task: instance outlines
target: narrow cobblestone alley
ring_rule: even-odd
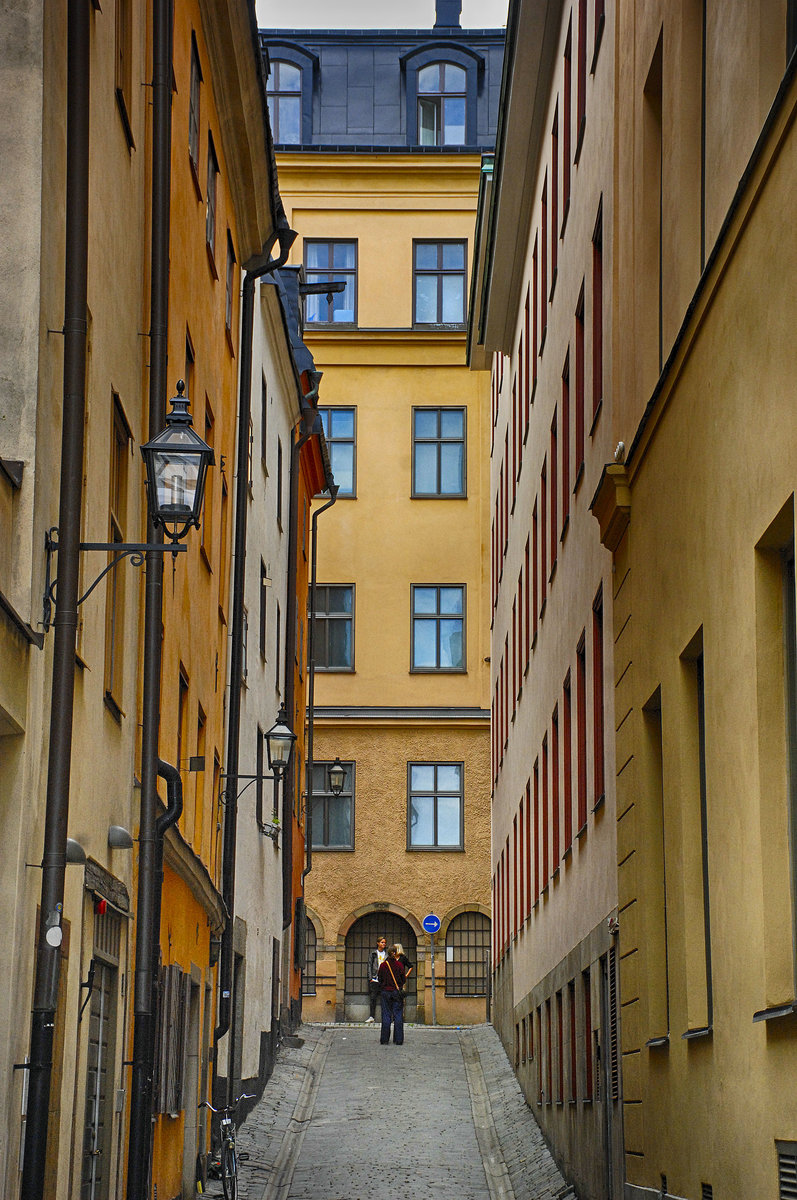
[[[245,1121],[238,1135],[239,1150],[249,1156],[241,1163],[239,1189],[240,1200],[369,1200],[376,1194],[401,1196],[403,1200],[483,1200],[567,1200],[576,1196],[560,1175],[521,1092],[495,1030],[487,1025],[458,1029],[409,1026],[404,1047],[379,1046],[378,1026],[304,1025],[300,1032],[302,1045],[285,1046],[262,1099]]]

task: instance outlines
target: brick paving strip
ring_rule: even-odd
[[[439,1200],[576,1200],[559,1173],[519,1087],[498,1037],[490,1025],[454,1029],[408,1026],[405,1047],[379,1047],[377,1026],[303,1025],[298,1039],[281,1049],[275,1069],[262,1098],[238,1132],[238,1148],[249,1156],[240,1166],[239,1200],[371,1200],[376,1191],[399,1192],[404,1200],[426,1200],[432,1191]]]

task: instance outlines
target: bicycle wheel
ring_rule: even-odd
[[[234,1144],[225,1143],[222,1147],[221,1154],[221,1171],[223,1191],[225,1200],[237,1200],[238,1193],[237,1182],[237,1162]]]

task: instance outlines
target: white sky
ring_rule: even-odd
[[[373,28],[392,29],[400,28],[427,29],[434,25],[435,13],[435,0],[403,0],[398,4],[393,0],[288,0],[256,0],[257,17],[260,28],[347,29]],[[463,0],[461,22],[463,28],[500,28],[506,25],[508,0]]]

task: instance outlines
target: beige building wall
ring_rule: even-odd
[[[0,459],[22,462],[21,487],[0,480],[0,590],[4,599],[0,637],[0,820],[3,829],[0,969],[8,985],[0,1016],[0,1127],[6,1152],[0,1172],[0,1193],[18,1194],[24,1119],[24,1072],[13,1068],[28,1055],[37,906],[40,898],[54,633],[41,625],[45,579],[44,533],[58,523],[63,365],[67,43],[67,7],[17,4],[0,16],[3,108],[15,114],[4,133],[2,204],[7,233],[1,258],[4,397],[0,403]],[[125,562],[117,569],[115,669],[110,675],[109,589],[103,581],[80,608],[68,835],[83,846],[88,862],[66,867],[60,996],[52,1080],[45,1191],[56,1198],[80,1189],[84,1158],[90,1014],[77,1021],[91,959],[97,954],[95,981],[111,1014],[108,1071],[110,1106],[102,1146],[102,1169],[112,1189],[122,1177],[123,1113],[112,1111],[116,1090],[126,1088],[124,981],[129,978],[132,942],[129,929],[133,875],[132,851],[108,848],[109,825],[132,828],[138,801],[134,773],[139,574]],[[116,92],[116,24],[113,11],[92,14],[87,345],[82,537],[88,541],[108,542],[115,409],[135,443],[142,441],[146,356],[144,329],[144,174],[148,151],[148,104],[140,81],[146,74],[148,23],[144,4],[129,6],[131,86],[125,90],[127,129]],[[132,440],[123,435],[117,507],[127,541],[142,540],[144,507]],[[108,562],[103,553],[82,554],[80,591],[85,591]],[[95,909],[100,898],[110,902],[106,916]]]
[[[657,1196],[739,1195],[771,1200],[787,1195],[797,1156],[797,1114],[788,1083],[794,1072],[794,569],[795,429],[791,354],[795,261],[790,212],[797,168],[794,67],[787,69],[785,5],[736,5],[727,24],[709,7],[705,32],[682,4],[639,5],[625,12],[618,31],[618,314],[616,435],[628,445],[625,465],[608,468],[594,503],[604,542],[614,553],[617,713],[618,841],[624,1101],[628,1200]],[[691,101],[684,80],[686,61],[694,64]],[[650,172],[652,143],[663,167]],[[688,139],[705,153],[684,157]]]
[[[354,584],[354,671],[316,674],[315,762],[345,761],[355,763],[354,849],[314,850],[305,892],[317,942],[317,992],[304,998],[303,1014],[316,1019],[366,1018],[367,995],[345,989],[346,936],[361,916],[382,912],[402,917],[417,940],[417,993],[408,1000],[408,1016],[431,1022],[431,944],[420,923],[432,911],[444,922],[435,942],[436,1014],[438,1022],[484,1020],[486,997],[445,997],[445,934],[458,908],[489,917],[488,857],[489,837],[488,611],[486,546],[488,469],[487,376],[467,373],[464,331],[412,329],[412,238],[463,239],[471,253],[479,168],[478,156],[294,154],[279,156],[281,191],[291,225],[306,238],[357,239],[358,329],[305,328],[305,339],[324,375],[321,407],[356,409],[356,498],[342,498],[318,522],[318,584]],[[412,406],[464,407],[467,421],[467,497],[462,499],[412,498]],[[411,672],[411,586],[424,583],[466,585],[466,671],[451,673]],[[407,850],[408,765],[411,761],[463,764],[463,850]],[[296,241],[294,261],[301,261],[303,243]]]
[[[476,288],[470,318],[470,365],[492,362],[491,497],[493,605],[492,614],[492,857],[495,1023],[529,1103],[566,1176],[584,1198],[620,1197],[623,1167],[619,1059],[615,765],[611,619],[613,588],[611,561],[596,535],[590,503],[604,467],[614,452],[612,331],[614,224],[614,6],[526,3],[511,4],[503,92],[503,131],[481,196]]]

